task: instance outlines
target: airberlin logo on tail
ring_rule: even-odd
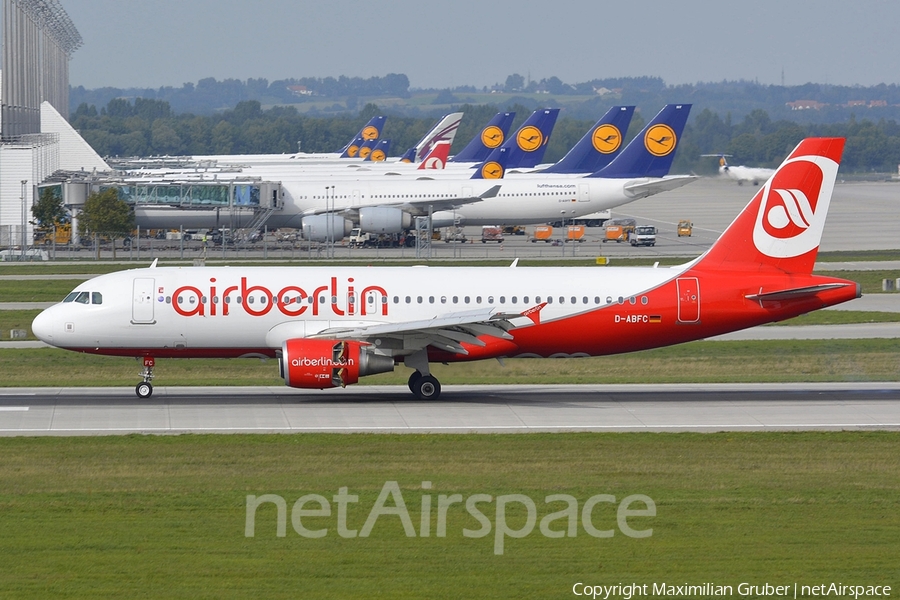
[[[754,244],[761,253],[774,258],[788,258],[802,255],[818,247],[821,237],[838,167],[836,162],[822,156],[802,156],[788,160],[758,193],[761,197],[753,234]]]

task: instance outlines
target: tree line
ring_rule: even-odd
[[[354,116],[313,117],[301,114],[293,107],[274,107],[266,110],[255,100],[241,101],[232,109],[211,115],[176,114],[166,101],[138,98],[133,101],[115,98],[99,110],[94,105],[80,104],[69,121],[101,156],[114,157],[165,155],[247,154],[292,153],[300,150],[306,152],[333,152],[344,146],[373,115],[389,114],[383,137],[392,139],[391,155],[398,156],[418,141],[435,122],[435,118],[417,118],[387,113],[374,104],[367,104]],[[857,119],[854,115],[841,123],[803,124],[785,119],[772,119],[767,111],[756,108],[737,122],[708,108],[700,110],[696,106],[683,135],[673,172],[714,173],[716,161],[699,155],[712,153],[731,153],[733,164],[775,167],[802,138],[810,136],[840,136],[848,139],[842,164],[843,172],[895,172],[900,161],[900,125],[893,119]],[[531,113],[531,107],[515,104],[501,109],[494,105],[464,105],[459,108],[465,115],[451,151],[456,153],[476,135],[493,114],[501,110],[511,110],[517,113],[514,129]],[[594,121],[561,116],[551,137],[546,156],[547,161],[558,161],[588,130]],[[636,112],[627,136],[632,138],[655,113],[655,107],[652,112]],[[595,106],[596,117],[602,115],[612,103]]]

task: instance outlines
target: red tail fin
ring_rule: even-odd
[[[700,261],[704,268],[726,268],[732,270],[759,270],[775,269],[790,273],[811,273],[813,268],[831,198],[845,140],[841,138],[809,138],[802,141],[785,160],[770,180],[757,193],[751,201]]]
[[[434,169],[444,169],[449,157],[450,142],[444,141],[440,141],[435,144],[429,154],[423,159],[418,168],[419,170]]]

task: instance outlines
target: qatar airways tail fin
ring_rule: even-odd
[[[493,150],[500,147],[506,139],[512,123],[515,117],[515,112],[502,112],[496,114],[480,132],[469,143],[464,149],[452,158],[450,162],[465,162],[476,163],[485,161]]]
[[[692,105],[688,104],[669,104],[663,108],[608,166],[587,177],[612,178],[663,177],[667,175],[674,159],[676,149],[678,145]]]
[[[452,144],[464,113],[460,112],[456,112],[444,116],[415,146],[416,152],[414,162],[422,161],[431,151],[435,144],[446,141]]]
[[[353,137],[349,143],[340,150],[341,158],[355,158],[362,143],[368,141],[377,140],[380,136],[386,120],[386,116],[377,116],[370,119],[370,121]]]
[[[797,146],[706,254],[696,264],[696,268],[753,271],[775,270],[791,274],[811,274],[821,238],[845,141],[843,138],[807,138]]]
[[[600,119],[562,159],[553,165],[539,172],[544,173],[561,173],[565,174],[586,173],[593,173],[605,167],[619,154],[623,147],[624,138],[633,115],[634,106],[613,106]]]
[[[451,143],[450,141],[441,141],[434,144],[431,151],[423,160],[418,167],[418,170],[439,170],[444,169],[448,160]]]

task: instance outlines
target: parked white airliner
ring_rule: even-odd
[[[62,301],[41,313],[32,323],[34,333],[48,344],[78,352],[134,357],[144,362],[142,381],[135,386],[138,397],[150,397],[155,359],[182,357],[277,357],[287,386],[325,389],[355,384],[361,376],[390,371],[400,362],[413,369],[408,386],[419,399],[437,399],[441,383],[430,373],[429,364],[506,357],[575,357],[635,351],[699,339],[795,316],[860,296],[856,282],[812,274],[844,143],[840,138],[815,138],[802,141],[706,254],[684,265],[667,268],[646,268],[310,267],[267,267],[249,266],[168,268],[155,266],[103,275],[82,283]]]

